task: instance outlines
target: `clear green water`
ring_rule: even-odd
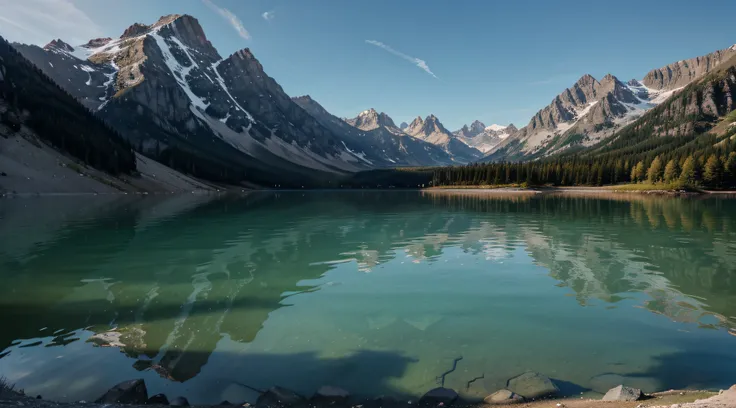
[[[174,196],[166,197],[65,197],[0,200],[0,374],[27,392],[58,400],[92,400],[119,381],[145,377],[151,394],[184,395],[195,404],[252,399],[255,395],[240,384],[258,388],[281,385],[310,395],[319,385],[339,385],[357,395],[394,395],[412,398],[439,384],[437,378],[462,356],[455,371],[445,376],[445,384],[468,396],[484,396],[504,386],[507,378],[531,369],[555,378],[567,394],[602,392],[622,382],[649,391],[679,387],[720,388],[736,382],[736,336],[728,334],[736,325],[736,200],[720,199],[541,197],[436,196],[413,192],[314,192],[273,194],[259,193],[241,197]],[[103,335],[115,345],[99,347]]]

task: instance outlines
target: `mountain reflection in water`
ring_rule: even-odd
[[[66,197],[2,200],[0,208],[0,374],[30,393],[61,400],[93,399],[117,381],[145,377],[150,391],[185,395],[194,403],[253,397],[241,384],[262,388],[278,384],[308,394],[324,384],[336,384],[361,395],[415,396],[437,385],[437,376],[450,369],[455,358],[464,357],[444,384],[470,396],[484,396],[504,386],[507,378],[529,369],[576,386],[569,390],[601,392],[623,381],[650,390],[667,387],[724,387],[736,373],[735,338],[727,333],[736,326],[736,200],[621,196],[597,197],[393,192],[254,193],[242,196]]]

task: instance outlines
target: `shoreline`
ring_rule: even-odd
[[[460,398],[454,390],[439,387],[429,391],[416,401],[380,396],[372,398],[353,398],[348,391],[332,386],[323,386],[310,397],[305,397],[287,389],[276,386],[263,391],[254,389],[259,395],[255,401],[223,401],[218,404],[195,404],[191,406],[202,407],[306,408],[412,408],[416,407],[427,408],[491,408],[497,406],[511,406],[516,407],[613,408],[676,407],[681,408],[736,407],[736,384],[726,390],[667,390],[646,394],[640,390],[622,386],[613,387],[602,399],[566,396],[560,396],[545,389],[543,381],[525,390],[531,392],[539,392],[539,396],[526,398],[506,389],[499,390],[482,400],[467,400]],[[159,393],[149,398],[144,379],[124,381],[112,387],[96,401],[60,402],[29,396],[0,382],[0,408],[23,406],[30,408],[106,408],[112,406],[134,407],[167,406],[190,406],[187,399],[179,396],[169,400],[168,396]],[[540,375],[544,381],[550,379]]]
[[[256,189],[224,188],[217,190],[171,191],[173,192],[153,191],[147,192],[143,191],[133,192],[120,191],[114,192],[28,192],[22,193],[4,192],[0,194],[0,198],[66,197],[123,196],[127,195],[136,196],[165,196],[189,194],[194,195],[220,195],[258,193],[311,193],[320,192],[324,193],[341,192],[410,192],[445,193],[464,194],[475,193],[513,195],[575,194],[625,194],[648,195],[680,197],[725,196],[736,196],[736,190],[710,190],[688,191],[663,190],[655,189],[642,190],[619,188],[615,186],[587,187],[491,187],[482,186],[449,186],[445,187],[413,188],[400,188],[367,189],[354,188],[333,189],[325,188],[303,189]]]

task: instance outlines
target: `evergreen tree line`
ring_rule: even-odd
[[[630,183],[645,183],[673,188],[702,187],[719,189],[736,187],[736,141],[730,138],[736,132],[732,131],[724,137],[718,137],[708,134],[695,137],[679,137],[679,147],[667,151],[660,148],[664,138],[652,138],[652,149],[643,148],[625,153],[621,152],[589,155],[568,155],[530,162],[473,164],[462,166],[435,168],[432,177],[432,186],[497,185],[510,185],[597,186]]]
[[[0,37],[0,63],[5,69],[4,80],[0,82],[0,96],[10,107],[0,118],[4,124],[17,131],[23,123],[33,130],[40,138],[62,151],[66,152],[94,168],[116,175],[122,173],[131,174],[136,171],[136,161],[134,152],[130,143],[87,109],[11,46],[6,40]]]

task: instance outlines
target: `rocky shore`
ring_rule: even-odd
[[[293,408],[440,408],[489,407],[513,404],[518,407],[537,407],[582,408],[591,407],[622,408],[666,407],[677,408],[715,408],[736,407],[736,384],[728,390],[718,392],[682,390],[645,394],[642,390],[620,385],[611,389],[599,400],[565,397],[561,397],[559,388],[547,376],[534,372],[527,372],[508,380],[506,388],[497,391],[480,401],[463,400],[453,389],[441,387],[430,390],[417,400],[400,401],[390,397],[380,397],[357,400],[347,390],[334,386],[322,386],[309,398],[288,389],[276,386],[265,390],[255,390],[259,395],[256,401],[223,401],[214,407]],[[191,405],[185,397],[160,394],[150,396],[143,379],[134,379],[117,384],[93,402],[60,403],[44,400],[41,396],[31,397],[0,383],[0,408],[18,407],[39,408],[105,408],[113,406],[141,407],[146,406],[170,406],[187,407]]]

